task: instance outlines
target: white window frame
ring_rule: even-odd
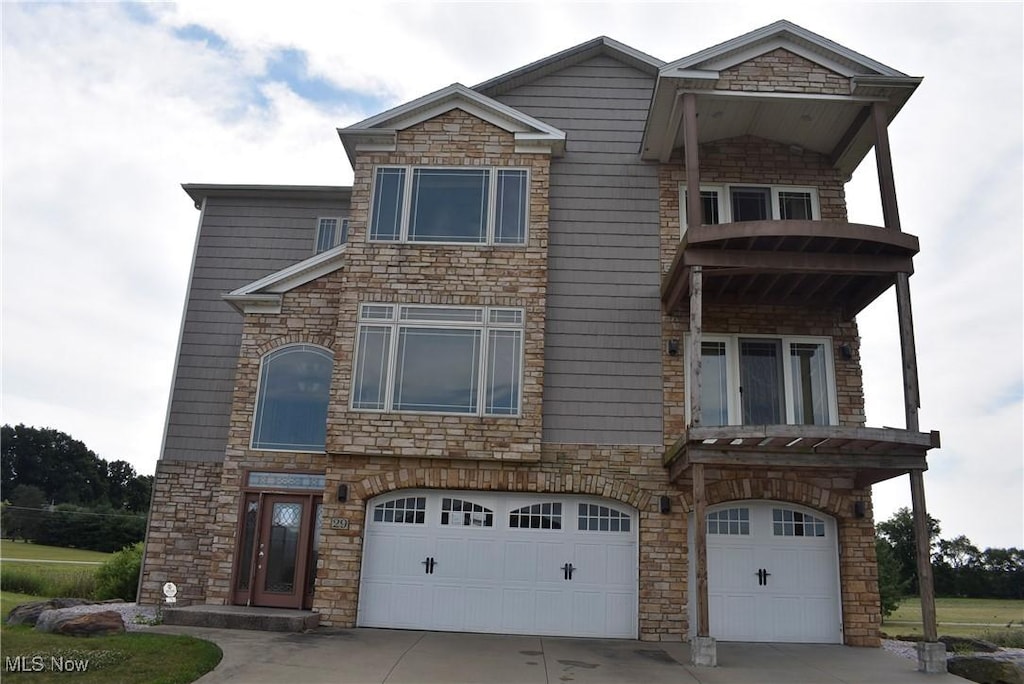
[[[378,165],[374,167],[372,176],[371,199],[368,216],[367,240],[374,243],[397,244],[467,246],[523,247],[529,243],[531,173],[529,167],[508,166]],[[417,169],[488,171],[488,208],[485,229],[485,239],[479,242],[459,241],[411,240],[409,236],[414,171]],[[526,194],[523,221],[523,238],[521,242],[495,242],[498,182],[498,176],[500,171],[519,171],[525,173]],[[401,197],[402,207],[400,219],[399,239],[395,240],[375,238],[372,236],[374,215],[376,210],[375,201],[377,194],[378,169],[405,169],[405,174]]]
[[[316,219],[316,228],[314,236],[314,253],[319,254],[339,246],[347,242],[347,238],[349,229],[349,220],[347,217],[335,216],[323,216]],[[323,221],[336,221],[336,233],[330,245],[320,250],[321,239],[321,235],[323,231]]]
[[[359,304],[358,321],[353,361],[352,384],[354,390],[361,354],[359,339],[364,326],[390,328],[386,357],[387,363],[383,379],[384,387],[384,409],[355,407],[355,391],[350,392],[349,406],[352,411],[385,414],[434,415],[518,419],[522,414],[526,335],[525,324],[525,310],[517,307],[428,305],[424,304],[385,304],[369,302]],[[477,382],[478,407],[474,413],[398,410],[394,408],[394,379],[398,361],[398,340],[400,328],[440,328],[481,330],[481,346]],[[495,330],[514,330],[520,332],[517,405],[514,413],[488,413],[486,404],[488,382],[487,373],[489,361],[489,333]],[[479,321],[435,319],[408,319],[402,313],[409,308],[428,310],[454,310],[479,313]]]
[[[827,376],[829,425],[833,426],[838,425],[838,396],[834,365],[832,337],[750,334],[702,334],[702,342],[720,342],[725,344],[726,354],[726,372],[728,425],[737,426],[743,425],[740,383],[739,340],[744,339],[761,339],[781,342],[782,348],[783,385],[786,425],[797,425],[793,398],[793,373],[789,362],[791,345],[805,343],[822,345],[825,350],[825,363]],[[688,385],[689,377],[691,345],[687,334],[684,358]],[[687,388],[685,399],[685,411],[687,423],[691,421],[690,393]]]
[[[731,192],[733,188],[770,188],[770,220],[780,220],[781,210],[779,200],[779,192],[794,192],[809,193],[811,201],[812,220],[820,220],[820,202],[817,188],[812,186],[780,185],[775,185],[752,183],[731,183],[727,184],[701,184],[700,189],[702,193],[712,191],[717,193],[717,201],[720,220],[719,224],[729,223],[733,222],[731,211]],[[687,228],[687,191],[685,183],[680,183],[679,188],[680,226],[680,237],[684,236]]]

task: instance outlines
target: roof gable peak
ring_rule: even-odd
[[[357,148],[368,151],[394,151],[398,132],[458,108],[515,135],[517,151],[546,153],[556,155],[563,153],[566,134],[559,129],[471,89],[459,83],[454,83],[446,87],[345,128],[336,129],[354,166]]]
[[[787,20],[780,20],[773,23],[675,61],[662,68],[661,74],[683,71],[721,71],[780,48],[800,56],[846,77],[870,75],[893,77],[907,77],[903,73],[832,41]]]

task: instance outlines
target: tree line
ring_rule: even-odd
[[[3,493],[3,511],[0,517],[4,536],[14,539],[20,538],[55,546],[69,546],[104,551],[115,551],[143,539],[153,480],[152,476],[137,474],[131,464],[119,460],[108,462],[98,456],[83,443],[62,432],[46,428],[41,429],[20,424],[0,426],[0,489]]]
[[[963,534],[951,539],[941,539],[939,521],[929,516],[930,543],[935,595],[942,597],[1024,599],[1024,550],[1017,548],[988,548],[981,550]],[[876,547],[879,569],[879,586],[884,614],[888,614],[898,606],[900,597],[919,593],[913,520],[912,512],[905,507],[900,509],[889,519],[876,525]]]

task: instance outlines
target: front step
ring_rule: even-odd
[[[319,626],[320,613],[303,610],[249,607],[243,606],[201,605],[184,607],[164,608],[162,612],[164,624],[185,626],[282,632],[302,632]]]

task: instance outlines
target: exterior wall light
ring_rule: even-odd
[[[348,488],[347,484],[340,484],[338,488],[337,494],[337,498],[338,502],[346,502],[348,497]]]
[[[664,495],[660,497],[659,504],[659,509],[661,514],[667,514],[671,512],[671,499],[668,495]]]

